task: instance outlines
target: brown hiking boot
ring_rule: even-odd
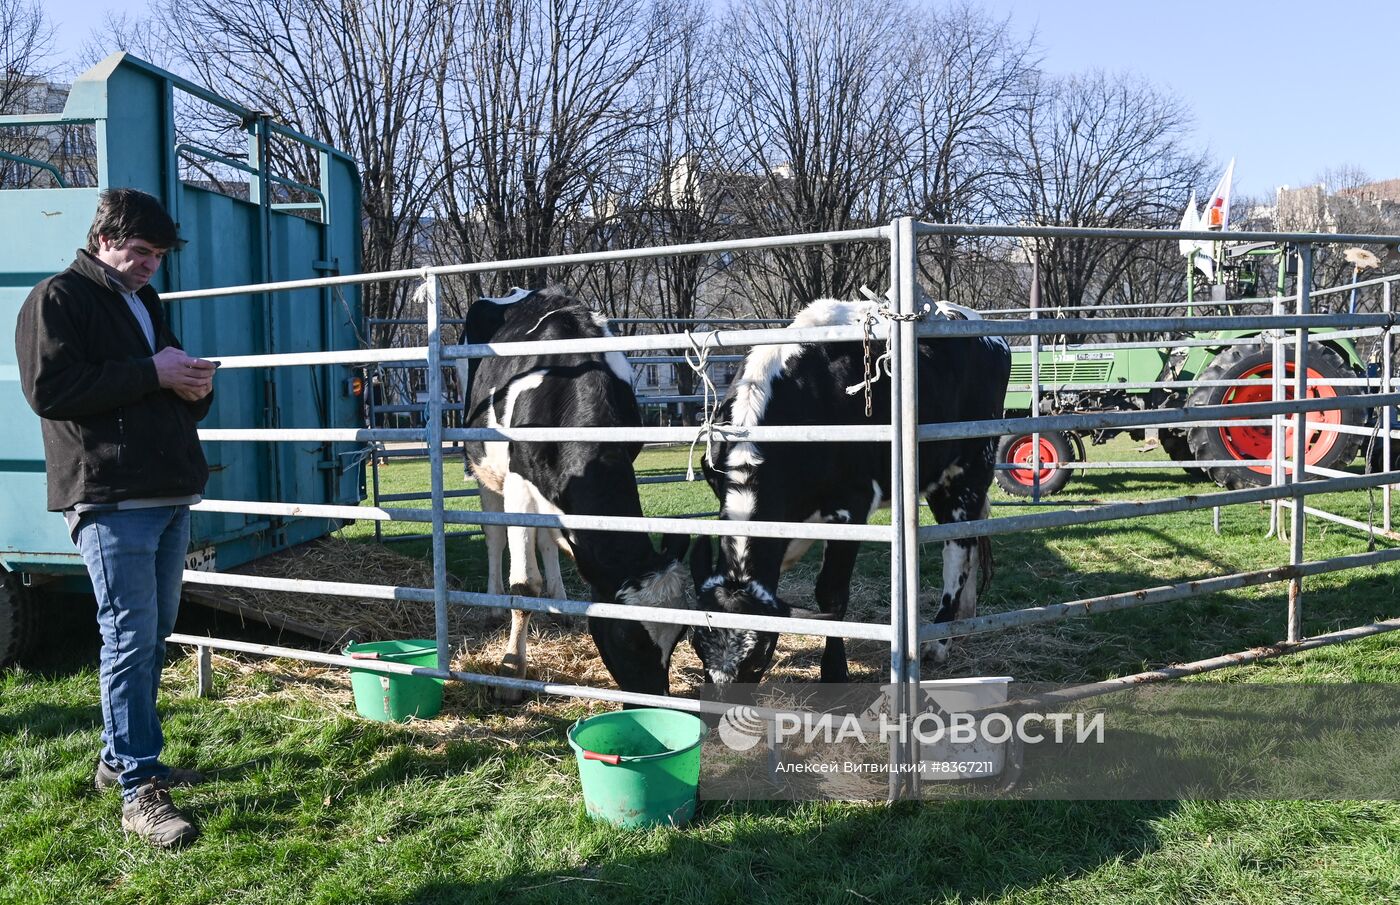
[[[208,780],[202,773],[194,770],[179,768],[171,768],[169,775],[163,781],[168,787],[188,787],[202,784]],[[96,765],[94,785],[98,791],[104,791],[109,788],[116,788],[119,784],[119,773],[99,758]]]
[[[122,805],[122,829],[136,834],[153,845],[164,848],[176,848],[194,841],[200,832],[190,819],[174,805],[167,787],[159,781],[153,779],[143,785],[136,798]]]

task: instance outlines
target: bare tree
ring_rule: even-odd
[[[673,7],[671,22],[676,36],[645,77],[652,86],[660,114],[647,134],[642,156],[651,179],[639,201],[638,218],[651,243],[666,245],[721,240],[732,232],[733,184],[722,152],[726,113],[718,83],[714,37],[703,5],[695,0],[685,0]],[[701,291],[726,266],[731,256],[690,254],[652,260],[655,291],[642,308],[652,317],[691,319],[701,314]],[[698,377],[689,367],[675,366],[678,392],[685,396],[697,392]],[[682,421],[691,422],[697,406],[681,405]]]
[[[1165,228],[1177,225],[1183,198],[1204,179],[1204,157],[1181,150],[1190,127],[1190,116],[1178,101],[1133,78],[1095,73],[1059,79],[1041,79],[1023,108],[1018,141],[1021,177],[1012,181],[1014,203],[1028,222],[1037,225],[1119,228]],[[1139,243],[1091,239],[1045,239],[1034,242],[1041,255],[1046,306],[1102,305],[1118,299],[1124,276],[1134,266],[1154,256]]]
[[[1006,187],[1017,173],[1015,157],[1009,150],[1016,114],[1025,106],[1034,73],[1030,39],[1018,40],[1011,35],[1009,19],[995,19],[970,2],[959,2],[943,10],[926,9],[917,14],[913,27],[922,39],[914,45],[908,77],[912,88],[907,175],[903,182],[909,192],[903,212],[933,223],[975,223],[998,219],[1009,208]],[[921,239],[921,274],[937,296],[976,305],[991,274],[987,264],[1000,258],[1001,241],[946,235]]]
[[[651,100],[636,78],[660,55],[668,38],[660,10],[641,0],[462,0],[453,53],[439,102],[439,124],[448,180],[439,211],[450,226],[461,261],[490,261],[561,253],[588,231],[578,225],[613,214],[612,185],[633,168],[636,136],[653,115]],[[503,289],[513,281],[541,287],[564,272],[537,266],[523,275],[506,273],[477,284],[477,292]]]
[[[889,219],[905,150],[900,122],[909,97],[905,64],[891,49],[905,45],[904,5],[876,0],[757,0],[730,6],[722,23],[718,47],[729,118],[732,122],[734,169],[751,183],[733,193],[744,227],[758,234],[816,232],[863,227]],[[756,311],[784,316],[817,297],[846,295],[886,271],[886,254],[867,245],[833,245],[744,257],[742,275]]]
[[[0,113],[28,112],[29,96],[35,80],[46,79],[55,72],[51,61],[53,28],[46,17],[42,6],[34,0],[0,0]]]
[[[223,95],[284,122],[353,156],[360,166],[364,228],[362,268],[368,271],[401,268],[419,263],[422,228],[430,199],[442,184],[432,106],[444,71],[446,49],[452,34],[452,8],[447,0],[263,0],[234,6],[215,0],[164,0],[163,21],[172,59],[188,74]],[[269,150],[295,180],[316,184],[316,158],[300,147],[275,143]],[[393,317],[406,301],[407,286],[366,285],[365,312],[370,316]],[[229,134],[237,140],[248,123],[233,124]]]
[[[173,56],[172,50],[158,16],[146,16],[128,9],[107,14],[101,26],[93,28],[81,46],[78,59],[81,69],[90,68],[114,52],[125,51],[155,65],[171,70],[180,69],[181,61]]]
[[[1331,232],[1355,234],[1392,235],[1400,233],[1400,204],[1373,192],[1374,180],[1361,168],[1350,164],[1325,168],[1313,181],[1322,188],[1324,222],[1313,226]],[[1355,273],[1354,264],[1346,259],[1346,247],[1333,244],[1320,244],[1314,248],[1314,288],[1331,287],[1351,282]],[[1382,271],[1400,262],[1400,254],[1393,247],[1380,244],[1368,244],[1361,246],[1375,255]],[[1359,292],[1358,304],[1359,310],[1380,310],[1380,290],[1372,289]],[[1348,306],[1350,297],[1333,295],[1318,300],[1322,304],[1336,308]],[[1359,278],[1366,279],[1364,272]]]
[[[33,0],[0,0],[0,115],[49,112],[49,82],[55,72],[51,59],[53,31],[41,5]],[[51,151],[49,129],[7,128],[0,131],[0,148],[9,153],[47,162]],[[0,186],[14,187],[44,184],[45,170],[0,157]]]

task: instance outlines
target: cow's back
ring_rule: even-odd
[[[875,376],[869,387],[870,414],[866,415],[866,371],[875,369],[886,348],[883,342],[872,343],[868,351],[861,341],[755,348],[728,393],[715,420],[729,426],[888,425],[891,419],[891,377]],[[821,442],[809,443],[724,443],[715,450],[719,469],[706,462],[705,476],[723,504],[734,483],[756,489],[755,519],[800,520],[824,509],[828,501],[841,498],[855,481],[863,490],[876,481],[885,492],[889,488],[890,446],[883,443]],[[1010,354],[1004,342],[996,338],[952,337],[922,340],[919,344],[919,423],[945,423],[1001,417],[1010,367]],[[926,484],[936,479],[951,464],[985,459],[994,438],[973,439],[920,445],[920,479]],[[874,305],[859,303],[826,303],[813,319],[806,308],[793,327],[859,322]]]
[[[637,427],[642,422],[630,381],[630,366],[619,352],[566,352],[480,359],[470,374],[466,420],[468,427],[556,428],[579,427]],[[509,469],[525,477],[562,510],[580,513],[600,510],[605,501],[591,498],[603,488],[610,493],[636,493],[631,463],[642,447],[639,442],[605,442],[571,440],[540,443],[509,443]],[[541,291],[508,306],[479,301],[468,310],[465,339],[472,343],[553,342],[607,337],[606,322],[576,299]],[[478,463],[488,455],[485,442],[466,443],[467,460]]]

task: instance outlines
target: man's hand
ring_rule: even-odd
[[[212,390],[212,380],[200,389],[177,389],[173,390],[180,398],[188,402],[196,402],[209,394]]]
[[[171,346],[160,350],[152,359],[157,371],[159,385],[174,392],[184,400],[193,402],[203,398],[211,392],[215,365],[207,360],[192,358],[176,347]]]

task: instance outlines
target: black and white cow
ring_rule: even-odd
[[[707,479],[721,503],[723,519],[863,523],[888,500],[891,485],[890,446],[882,443],[774,443],[730,442],[716,444],[704,464]],[[863,392],[848,393],[865,380],[865,356],[862,343],[760,345],[750,352],[722,404],[717,421],[736,426],[890,423],[890,377],[874,382],[872,415],[866,416]],[[939,338],[919,342],[918,393],[920,423],[952,422],[1001,417],[1010,367],[1010,351],[1000,338]],[[779,575],[802,557],[812,543],[768,538],[723,537],[714,564],[708,538],[698,539],[690,560],[702,610],[761,615],[805,615],[778,596]],[[993,478],[995,437],[921,443],[918,468],[923,492],[940,524],[987,517],[989,486]],[[712,683],[759,682],[772,661],[777,634],[742,630],[693,628],[691,639]],[[989,575],[990,549],[970,538],[945,543],[943,562],[944,591],[936,622],[974,615],[980,566]],[[814,593],[821,615],[844,619],[859,542],[827,541]],[[878,303],[818,300],[799,313],[791,328],[862,323]],[[844,639],[828,638],[821,664],[822,681],[839,682],[848,678]],[[978,317],[969,310],[939,302],[939,317]],[[946,642],[936,644],[935,661],[946,659]],[[884,343],[874,343],[872,359],[884,352]]]
[[[572,557],[583,579],[591,586],[593,601],[680,608],[691,606],[682,562],[687,538],[666,538],[659,554],[646,534],[588,530],[485,526],[488,554],[488,593],[503,593],[500,557],[509,546],[509,594],[565,598],[556,552],[560,549]],[[642,422],[631,384],[631,367],[620,352],[471,359],[457,363],[467,403],[466,422],[468,427],[637,427]],[[642,447],[640,442],[500,442],[465,443],[467,470],[479,483],[483,511],[638,517],[643,516],[632,463]],[[463,343],[565,340],[608,336],[605,319],[563,294],[518,291],[504,299],[481,299],[468,308]],[[608,671],[622,690],[666,695],[671,654],[685,627],[590,617],[589,628]],[[515,610],[504,667],[525,676],[528,612]],[[543,579],[535,558],[538,551],[544,564]]]

